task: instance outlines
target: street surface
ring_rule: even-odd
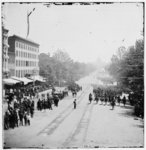
[[[77,108],[73,110],[73,101],[74,99],[69,92],[69,96],[59,102],[59,107],[53,107],[53,110],[47,110],[39,111],[35,110],[34,118],[31,119],[31,126],[21,126],[17,128],[13,129],[5,130],[3,133],[3,142],[5,147],[18,148],[86,148],[109,147],[143,147],[144,143],[144,124],[142,119],[132,116],[132,107],[127,105],[126,107],[120,106],[116,106],[114,110],[111,110],[111,105],[103,105],[99,102],[97,105],[94,101],[89,105],[88,99],[88,95],[93,90],[90,84],[90,78],[82,79],[79,83],[83,85],[83,90],[78,93],[77,98]]]

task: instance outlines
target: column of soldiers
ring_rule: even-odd
[[[115,91],[110,89],[100,88],[96,88],[98,89],[93,89],[94,99],[96,102],[97,104],[100,99],[101,103],[102,104],[107,105],[108,102],[112,107],[113,110],[114,108],[115,104],[116,106],[116,102],[117,102],[119,106],[122,100],[124,107],[126,104],[126,98],[125,96],[121,99],[120,95]],[[89,102],[91,103],[93,99],[93,97],[91,93],[89,95]]]

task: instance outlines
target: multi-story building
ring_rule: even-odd
[[[39,68],[38,64],[39,60],[38,58],[39,52],[39,44],[36,43],[30,40],[20,37],[16,35],[12,35],[14,36],[9,37],[8,41],[9,45],[8,53],[9,57],[9,68],[11,76],[15,76],[20,78],[25,76],[26,74],[35,75],[39,75]]]
[[[9,60],[8,51],[9,46],[8,43],[8,30],[3,27],[2,28],[2,67],[3,75],[4,79],[8,74],[8,70],[9,72],[8,67],[8,58]]]

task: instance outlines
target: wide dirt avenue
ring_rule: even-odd
[[[78,93],[76,98],[77,100],[77,108],[73,110],[73,103],[74,99],[70,92],[69,95],[59,102],[59,106],[57,107],[53,106],[53,110],[46,110],[41,111],[35,110],[34,116],[31,120],[31,126],[20,126],[17,128],[7,130],[3,130],[3,142],[5,147],[18,148],[86,148],[109,147],[121,147],[119,148],[128,147],[143,147],[144,143],[143,139],[144,133],[144,125],[143,120],[132,115],[133,111],[131,105],[126,105],[126,107],[116,105],[114,110],[111,110],[110,104],[105,105],[100,102],[97,105],[94,100],[90,105],[88,99],[89,93],[92,93],[93,89],[90,83],[94,82],[93,79],[93,75],[80,80],[79,84],[83,86],[83,90]]]

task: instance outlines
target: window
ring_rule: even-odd
[[[18,47],[18,42],[16,40],[15,45],[15,47]]]
[[[26,66],[29,66],[29,61],[26,61]]]
[[[20,70],[18,70],[18,77],[20,77]]]
[[[18,51],[16,49],[16,56],[18,56]]]
[[[16,78],[18,75],[18,71],[16,69]]]
[[[21,75],[22,78],[24,74],[23,70],[22,69],[21,72],[22,70]]]

